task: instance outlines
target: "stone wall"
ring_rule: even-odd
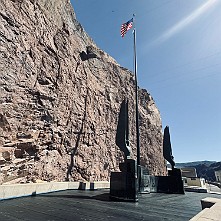
[[[77,20],[69,0],[1,0],[0,5],[0,164],[1,168],[0,179],[1,183],[37,182],[38,180],[55,181],[63,181],[68,180],[77,181],[84,180],[88,181],[109,180],[110,172],[118,170],[119,161],[123,160],[123,155],[115,143],[115,136],[120,105],[125,96],[129,99],[130,135],[133,157],[136,157],[135,139],[134,76],[130,71],[122,67],[109,55],[97,47]],[[141,145],[141,161],[149,170],[151,174],[166,174],[166,166],[162,154],[162,132],[160,114],[150,94],[145,89],[139,89],[139,98]]]

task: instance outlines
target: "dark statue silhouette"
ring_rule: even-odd
[[[171,164],[172,168],[173,169],[174,169],[175,163],[174,158],[172,154],[172,151],[170,139],[169,126],[166,126],[164,130],[163,145],[163,155],[166,160]]]
[[[145,171],[145,167],[141,167],[140,173],[138,177],[137,162],[130,158],[129,133],[128,103],[128,102],[125,98],[121,104],[118,121],[116,137],[116,145],[124,152],[125,158],[124,162],[119,163],[120,172],[111,172],[110,185],[110,200],[118,200],[138,202],[138,193],[155,193],[184,194],[184,188],[180,169],[175,168],[175,164],[171,146],[169,129],[168,125],[164,130],[163,145],[163,155],[166,160],[171,164],[173,170],[168,170],[168,176],[156,176],[150,175]],[[137,181],[140,176],[140,183]]]
[[[130,151],[129,140],[129,124],[128,107],[128,103],[127,99],[124,99],[121,104],[120,109],[117,128],[116,139],[116,144],[124,154],[125,160],[124,158],[124,162],[119,163],[119,167],[120,171],[115,172],[111,172],[110,183],[110,198],[111,200],[115,200],[132,201],[134,202],[138,201],[138,191],[137,166],[136,161],[130,157],[131,149]]]
[[[120,149],[120,150],[124,152],[125,156],[125,160],[128,157],[130,157],[130,153],[129,138],[129,125],[128,108],[128,101],[125,99],[124,99],[121,104],[121,106],[118,121],[116,137],[116,144]]]

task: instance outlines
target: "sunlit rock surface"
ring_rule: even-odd
[[[130,135],[131,145],[133,152],[133,158],[136,158],[135,116],[134,95],[135,86],[133,73],[122,67],[109,55],[97,47],[77,20],[69,0],[1,0],[0,5],[0,165],[1,169],[0,178],[0,183],[14,183],[46,181],[83,180],[92,181],[109,180],[110,172],[118,170],[119,161],[123,160],[123,155],[115,143],[115,136],[120,105],[125,97],[129,99]],[[142,89],[139,93],[139,100],[141,144],[141,163],[148,168],[151,174],[166,174],[166,166],[162,154],[162,131],[160,114],[151,96],[147,91]]]

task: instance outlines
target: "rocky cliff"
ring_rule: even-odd
[[[123,160],[123,155],[115,143],[115,136],[120,105],[125,96],[129,100],[130,134],[131,145],[134,159],[136,156],[135,139],[134,76],[130,71],[120,66],[113,58],[97,47],[77,20],[69,0],[1,0],[0,5],[0,164],[1,168],[0,177],[0,183],[36,182],[40,180],[50,181],[79,180],[109,180],[110,172],[118,169],[119,161]],[[151,174],[166,174],[166,166],[162,154],[162,132],[160,114],[151,96],[146,90],[139,89],[139,100],[141,144],[141,161],[149,170]]]

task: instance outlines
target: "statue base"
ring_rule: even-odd
[[[126,159],[125,163],[120,163],[120,168],[121,172],[111,172],[110,185],[110,198],[111,200],[130,201],[137,202],[138,200],[138,188],[137,169],[137,165],[135,160],[131,159]]]
[[[148,175],[144,173],[143,172],[143,176],[141,172],[141,180],[140,193],[159,193],[178,194],[185,194],[184,190],[184,186],[183,183],[180,169],[174,168],[173,170],[169,171],[169,172],[168,176],[158,176]]]
[[[140,176],[137,176],[140,178],[140,182],[139,193],[143,194],[148,193],[150,193],[149,178],[149,171],[147,170],[148,169],[142,166],[140,166],[139,168],[138,166],[138,171],[140,174]]]
[[[183,180],[182,182],[182,177],[180,169],[174,168],[172,170],[168,171],[168,176],[157,176],[158,179],[157,192],[162,193],[168,193],[181,194],[185,194],[184,189]]]

